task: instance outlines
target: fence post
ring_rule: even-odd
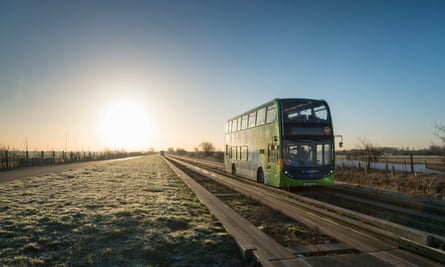
[[[25,167],[28,167],[29,161],[29,152],[27,149],[25,152]]]
[[[371,158],[369,154],[367,158],[366,166],[365,170],[370,170],[371,168]]]
[[[413,154],[410,154],[410,159],[411,173],[414,173],[414,165],[413,158]]]
[[[7,170],[9,167],[9,161],[8,154],[8,150],[5,150],[5,165]]]

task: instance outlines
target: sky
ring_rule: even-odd
[[[82,150],[123,149],[127,150],[181,148],[191,151],[205,141],[211,142],[221,151],[224,146],[224,128],[226,120],[275,98],[314,98],[327,100],[331,109],[335,134],[342,134],[346,149],[357,148],[363,139],[374,145],[402,148],[427,148],[433,144],[441,144],[435,133],[434,123],[445,124],[445,1],[396,0],[326,1],[181,0],[147,1],[138,0],[122,1],[46,1],[0,0],[0,147],[35,150]]]

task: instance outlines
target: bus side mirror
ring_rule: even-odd
[[[343,136],[341,135],[335,135],[335,138],[340,138],[339,147],[342,148],[343,146]]]

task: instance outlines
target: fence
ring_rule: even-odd
[[[377,162],[371,162],[369,167],[372,169],[390,171],[394,172],[395,171],[408,172],[415,173],[413,172],[422,173],[442,173],[442,172],[428,168],[426,162],[425,164],[413,163],[411,160],[408,164],[407,162],[401,163]],[[342,159],[336,161],[336,165],[342,167],[350,167],[363,168],[367,168],[367,161],[352,160]]]
[[[87,151],[77,152],[69,151],[71,152],[59,151],[20,151],[0,150],[0,170],[5,170],[26,167],[50,165],[74,162],[89,161],[112,159],[127,157],[133,155],[123,151],[113,151],[93,152]]]

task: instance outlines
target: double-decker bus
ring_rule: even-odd
[[[334,183],[335,166],[334,147],[334,138],[331,116],[328,104],[325,100],[305,99],[276,99],[246,112],[227,121],[225,129],[225,170],[235,176],[240,176],[255,180],[261,183],[283,188],[301,186],[330,185]]]

